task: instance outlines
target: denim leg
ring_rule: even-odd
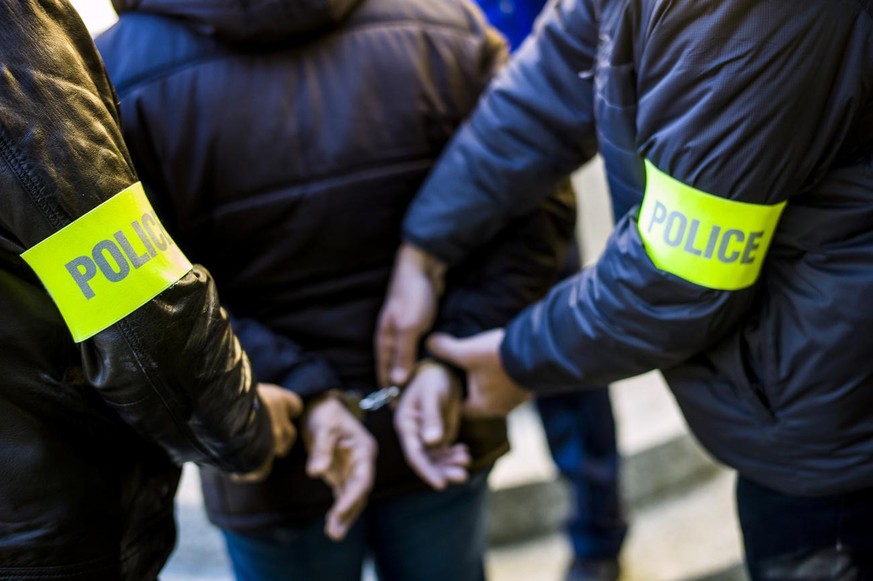
[[[256,537],[239,534],[228,530],[222,530],[237,581],[360,581],[365,550],[365,539],[363,517],[352,528],[342,542],[337,543],[326,537],[323,531],[324,522],[320,520],[306,527],[284,527],[271,529]]]
[[[744,540],[747,567],[752,581],[810,581],[819,580],[840,581],[863,581],[873,578],[873,488],[824,497],[810,498],[790,496],[759,485],[740,477],[737,482],[737,507]]]
[[[575,558],[582,559],[618,557],[628,527],[622,513],[618,479],[619,457],[616,445],[615,426],[608,390],[604,387],[538,397],[536,401],[553,458],[562,475],[569,480],[573,493],[573,511],[567,523],[567,530],[573,546]]]
[[[484,558],[487,541],[487,472],[473,474],[467,483],[450,487],[440,492],[429,490],[414,493],[370,507],[370,518],[368,522],[370,541],[381,581],[484,581]]]

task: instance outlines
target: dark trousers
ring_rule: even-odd
[[[566,527],[577,559],[596,559],[617,557],[626,533],[627,527],[622,515],[618,478],[619,458],[616,443],[615,427],[608,389],[604,387],[538,397],[536,401],[553,458],[562,475],[570,482],[573,494],[574,508]]]
[[[737,484],[737,506],[744,539],[747,566],[752,581],[787,581],[791,580],[818,581],[873,581],[873,488],[824,497],[808,498],[786,495],[739,477]]]
[[[487,542],[487,471],[472,474],[467,484],[451,486],[440,492],[427,489],[370,505],[342,542],[330,541],[323,532],[324,523],[320,520],[308,526],[274,528],[258,538],[222,530],[237,581],[360,581],[365,557],[369,554],[373,557],[380,581],[482,581],[484,577],[484,558]]]

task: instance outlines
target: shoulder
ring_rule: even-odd
[[[123,14],[116,24],[94,39],[107,71],[117,91],[122,94],[131,88],[164,76],[174,71],[224,55],[228,50],[222,43],[193,31],[181,20],[150,14],[134,12]]]

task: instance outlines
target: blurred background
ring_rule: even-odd
[[[621,487],[630,528],[621,557],[623,581],[726,581],[746,579],[741,567],[741,546],[733,498],[734,474],[712,461],[690,436],[674,402],[659,373],[651,373],[612,385],[611,390],[623,463]],[[560,527],[572,508],[569,488],[560,478],[550,456],[537,412],[527,405],[510,416],[511,453],[500,460],[491,475],[489,577],[491,581],[561,581],[573,552]],[[196,467],[187,466],[177,498],[178,546],[161,577],[163,581],[230,581],[231,577],[219,534],[209,525],[204,515]],[[596,159],[573,177],[579,196],[578,234],[586,264],[597,259],[613,223],[601,164]],[[116,17],[109,0],[71,0],[93,35],[111,26]]]

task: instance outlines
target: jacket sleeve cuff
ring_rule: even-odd
[[[305,399],[318,395],[332,389],[339,389],[343,386],[339,376],[327,362],[314,356],[305,356],[292,367],[278,383],[284,387],[296,393],[301,397]]]
[[[274,445],[271,422],[268,411],[257,397],[254,397],[248,423],[245,429],[245,433],[233,439],[233,443],[240,442],[234,449],[229,449],[222,457],[224,470],[242,474],[253,471],[263,466],[273,451]]]
[[[506,333],[500,346],[499,353],[501,363],[505,371],[513,381],[521,387],[539,394],[544,392],[538,384],[535,375],[530,372],[525,366],[522,358],[516,356],[516,349],[521,346],[517,331],[513,328],[517,326],[511,324],[506,329]]]

